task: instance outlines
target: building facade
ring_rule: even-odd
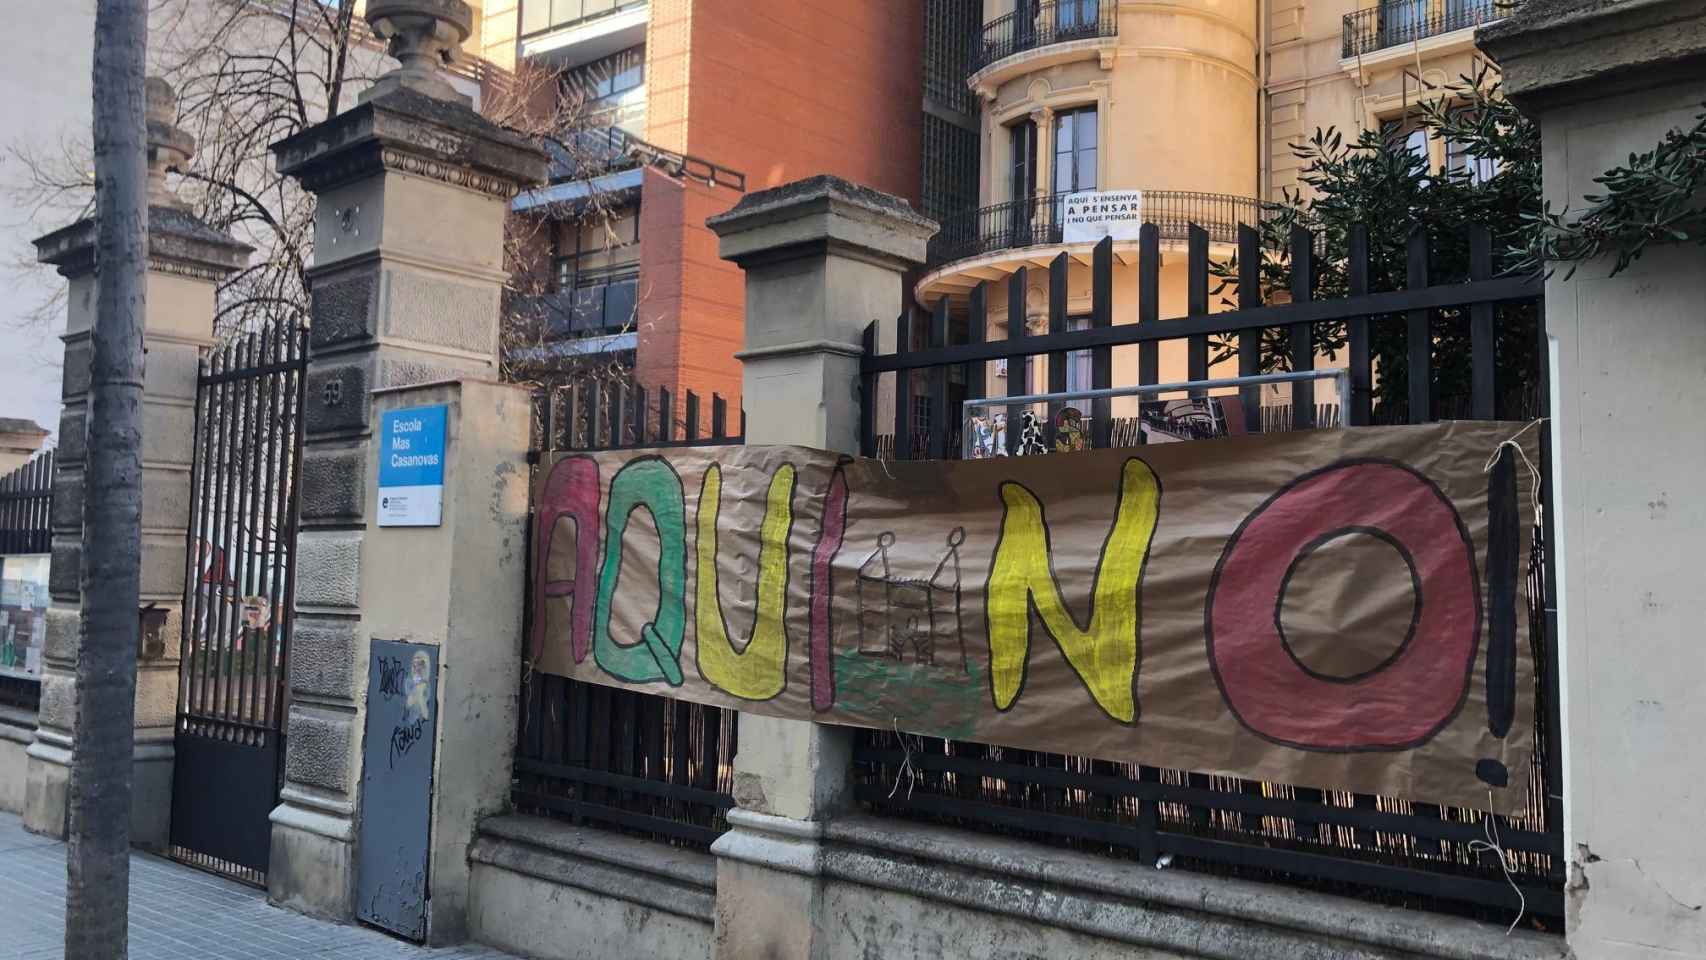
[[[1415,104],[1479,69],[1473,28],[1500,16],[1492,0],[1345,0],[1319,5],[1293,0],[1190,0],[1166,5],[1120,0],[984,0],[980,23],[964,23],[966,4],[930,3],[927,27],[923,209],[943,224],[913,293],[927,310],[946,299],[951,315],[963,310],[974,287],[987,281],[991,339],[1007,336],[1009,277],[1028,267],[1025,314],[1033,334],[1047,325],[1047,266],[1062,252],[1070,253],[1068,314],[1071,329],[1089,325],[1091,242],[1071,243],[1063,230],[1070,196],[1087,191],[1141,193],[1141,218],[1159,226],[1162,251],[1159,318],[1182,316],[1188,309],[1184,257],[1190,224],[1206,229],[1215,259],[1233,253],[1239,223],[1257,223],[1262,206],[1303,187],[1291,145],[1328,126],[1352,136],[1367,127],[1403,137],[1436,168],[1466,159],[1407,125]],[[1137,242],[1135,236],[1115,242],[1115,324],[1137,321]],[[1137,350],[1114,350],[1113,384],[1137,383]],[[1162,350],[1160,381],[1186,380],[1185,350]],[[1065,389],[1090,388],[1089,356],[1069,359]],[[1235,359],[1211,368],[1211,376],[1236,376]],[[964,163],[966,137],[975,137],[975,159]],[[1040,357],[1031,386],[1046,382]]]
[[[559,367],[571,361],[632,369],[634,378],[649,388],[721,396],[738,411],[744,296],[740,271],[717,257],[716,239],[703,223],[736,203],[744,193],[827,172],[919,201],[919,47],[923,38],[923,12],[910,3],[842,4],[831,2],[687,0],[496,0],[482,9],[482,55],[500,65],[534,65],[558,71],[572,101],[584,105],[567,155],[559,154],[549,186],[519,196],[512,209],[544,221],[539,242],[550,246],[543,335],[523,359]]]

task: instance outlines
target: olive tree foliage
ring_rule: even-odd
[[[1470,228],[1484,225],[1491,233],[1495,275],[1533,268],[1529,255],[1534,219],[1541,212],[1539,129],[1501,95],[1496,75],[1487,70],[1461,80],[1411,109],[1409,124],[1446,143],[1460,160],[1439,171],[1407,146],[1404,135],[1366,129],[1351,137],[1330,127],[1291,147],[1302,163],[1301,190],[1287,190],[1281,201],[1266,206],[1260,229],[1264,254],[1260,274],[1266,302],[1285,301],[1292,284],[1290,238],[1294,227],[1309,230],[1315,237],[1315,298],[1343,298],[1350,294],[1348,249],[1353,228],[1360,225],[1367,230],[1369,291],[1402,290],[1408,283],[1408,243],[1416,230],[1427,237],[1430,284],[1468,280]],[[1524,417],[1532,407],[1536,375],[1538,304],[1501,304],[1497,318],[1496,372],[1501,416]],[[1470,390],[1469,322],[1466,309],[1436,311],[1431,326],[1436,414],[1449,415],[1467,407]],[[1375,373],[1374,396],[1376,419],[1404,420],[1408,385],[1404,317],[1373,317],[1370,341]],[[1281,328],[1263,331],[1262,372],[1289,370],[1289,333]],[[1316,324],[1314,335],[1317,354],[1341,361],[1347,343],[1344,325]],[[1235,258],[1213,267],[1220,280],[1216,293],[1229,301],[1239,268]],[[1214,340],[1215,363],[1237,355],[1236,337]]]
[[[308,270],[312,263],[314,197],[276,169],[270,146],[356,106],[360,92],[395,65],[358,12],[357,0],[150,0],[149,72],[167,80],[179,95],[177,125],[196,138],[196,153],[172,180],[179,195],[203,221],[256,248],[248,266],[220,285],[214,331],[221,339],[253,332],[272,321],[306,322],[309,316]],[[549,145],[560,169],[590,170],[609,160],[601,154],[596,106],[551,70],[524,62],[512,72],[464,59],[457,82],[467,89],[479,85],[478,108],[487,119]],[[580,204],[510,215],[505,226],[508,278],[501,338],[504,356],[527,344],[545,342],[556,323],[549,298],[552,223],[609,223],[613,199],[596,191]],[[5,186],[20,200],[38,234],[93,213],[92,155],[87,137],[43,146],[18,139],[8,146],[14,172]],[[45,333],[63,318],[63,284],[53,284],[57,294],[26,312],[23,320]]]

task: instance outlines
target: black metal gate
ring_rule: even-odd
[[[174,858],[257,884],[264,883],[270,848],[269,815],[277,800],[283,754],[286,652],[290,636],[302,409],[307,340],[305,327],[281,322],[213,349],[203,360],[198,378],[195,439],[175,742],[176,750],[170,840]]]

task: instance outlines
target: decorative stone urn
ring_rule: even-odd
[[[400,88],[406,88],[440,99],[468,104],[471,99],[457,92],[443,77],[441,71],[456,62],[461,52],[461,45],[472,32],[473,12],[464,0],[372,0],[366,7],[366,18],[378,36],[388,42],[388,54],[400,62],[400,67],[381,77],[360,99],[366,100]]]

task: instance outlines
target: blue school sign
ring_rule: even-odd
[[[442,519],[447,407],[441,404],[396,410],[384,414],[381,423],[381,452],[378,476],[379,526],[438,526]]]

